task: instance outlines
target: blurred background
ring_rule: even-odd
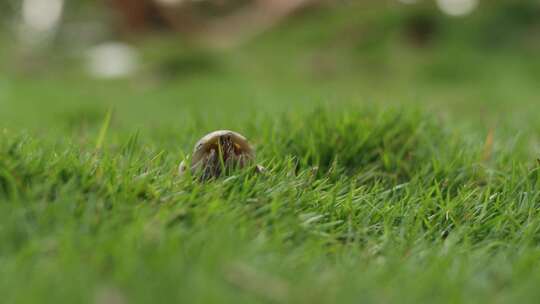
[[[540,0],[176,0],[1,0],[0,8],[0,127],[24,128],[39,132],[70,131],[76,136],[99,127],[108,109],[115,108],[114,124],[118,130],[134,128],[168,130],[180,125],[204,122],[205,126],[234,128],[253,120],[254,116],[313,108],[323,103],[340,109],[355,104],[413,106],[427,109],[436,115],[486,128],[498,127],[511,133],[521,129],[540,130],[537,120],[540,91]]]

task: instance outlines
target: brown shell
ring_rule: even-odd
[[[220,137],[227,136],[231,137],[235,145],[242,151],[240,152],[251,158],[254,158],[254,151],[246,138],[240,134],[236,132],[228,130],[219,130],[210,133],[206,135],[197,142],[194,149],[192,156],[192,164],[198,163],[204,156],[207,153],[216,145]]]
[[[191,158],[191,170],[195,170],[203,165],[202,163],[206,156],[210,153],[212,149],[216,149],[216,147],[220,138],[225,136],[229,136],[234,144],[236,152],[249,160],[255,158],[255,151],[246,138],[242,135],[236,132],[228,130],[219,130],[210,133],[201,138],[195,145]],[[184,160],[179,167],[179,173],[182,174],[188,169]]]

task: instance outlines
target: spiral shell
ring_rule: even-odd
[[[228,130],[219,130],[210,133],[201,138],[196,144],[192,153],[190,170],[195,173],[201,173],[201,178],[204,180],[219,176],[228,170],[234,167],[243,167],[255,159],[255,153],[253,148],[245,137],[236,132]],[[179,165],[179,172],[182,176],[188,169],[185,160]]]

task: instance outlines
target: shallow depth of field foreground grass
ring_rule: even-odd
[[[38,138],[7,129],[2,131],[0,145],[0,291],[4,303],[89,303],[172,303],[232,303],[449,302],[512,302],[538,298],[540,279],[540,209],[540,166],[517,146],[499,146],[460,132],[422,112],[396,109],[360,108],[334,112],[323,108],[295,114],[257,117],[257,124],[245,123],[239,126],[257,145],[259,159],[270,171],[260,176],[247,169],[238,171],[232,176],[205,183],[177,177],[175,170],[182,157],[180,151],[158,143],[165,140],[187,150],[208,127],[202,123],[188,124],[176,134],[165,133],[159,141],[153,141],[135,132],[129,136],[96,136],[101,149],[96,150],[96,141],[78,145],[71,140]]]

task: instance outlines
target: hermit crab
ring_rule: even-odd
[[[179,167],[179,173],[182,177],[189,169],[194,174],[200,176],[201,180],[206,180],[223,175],[235,168],[242,168],[252,163],[255,158],[255,152],[253,148],[246,138],[240,134],[236,132],[228,130],[219,130],[210,133],[201,138],[195,145],[191,158],[191,165],[188,170],[187,161],[182,161]],[[265,169],[258,164],[255,168],[258,173],[262,173]]]

